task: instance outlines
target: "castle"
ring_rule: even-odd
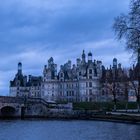
[[[115,80],[117,76],[118,81],[116,82],[117,88],[115,89],[117,93],[116,98],[119,100],[123,100],[129,97],[125,94],[124,81],[122,84],[121,79],[126,76],[126,72],[122,69],[121,64],[117,64],[117,58],[113,59],[113,66],[110,66],[110,69],[105,69],[105,67],[103,66],[101,61],[95,60],[93,61],[91,52],[88,53],[88,59],[86,62],[86,55],[84,50],[83,50],[81,58],[76,59],[76,64],[71,65],[73,64],[70,60],[66,63],[65,64],[60,66],[60,70],[58,72],[57,69],[57,64],[55,64],[54,60],[52,57],[48,60],[48,64],[44,66],[44,68],[42,76],[33,76],[29,75],[29,77],[23,75],[22,70],[22,63],[18,63],[18,71],[13,80],[14,81],[10,81],[10,96],[20,96],[33,97],[42,98],[48,101],[53,102],[64,102],[62,101],[71,102],[85,102],[100,101],[104,101],[113,100],[113,96],[111,93],[111,88],[106,86],[109,84],[111,85],[109,80],[115,73]]]

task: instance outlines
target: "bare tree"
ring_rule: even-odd
[[[132,89],[134,89],[136,97],[137,103],[138,112],[140,112],[140,67],[137,63],[137,66],[133,69],[134,70],[130,69],[130,73],[129,76],[130,74],[129,80],[132,87]]]
[[[128,14],[126,15],[122,14],[119,16],[115,18],[115,22],[114,23],[113,28],[117,37],[120,41],[120,39],[125,39],[126,41],[126,48],[132,50],[133,52],[137,52],[140,47],[140,0],[131,0],[130,5],[130,10]]]
[[[115,21],[113,27],[114,30],[116,35],[119,40],[124,39],[125,39],[126,43],[126,47],[128,50],[132,50],[133,53],[138,53],[138,61],[139,61],[139,57],[140,43],[140,0],[131,0],[130,5],[129,13],[126,15],[122,14],[114,19],[116,20]],[[140,105],[139,106],[140,98],[140,66],[139,62],[137,64],[137,73],[138,73],[136,78],[138,81],[138,87],[136,91],[136,95],[138,107],[138,111],[139,111]],[[130,78],[132,85],[135,85],[132,83],[132,79]]]
[[[123,90],[125,98],[125,103],[126,101],[125,107],[127,113],[128,107],[128,91],[130,87],[129,84],[129,78],[127,74],[127,73],[124,72],[123,76],[122,77],[121,82],[123,85],[124,89]]]
[[[116,84],[117,86],[117,82],[115,76],[116,78],[115,73],[115,71],[113,74],[112,69],[108,70],[109,69],[105,70],[104,69],[104,74],[101,81],[103,83],[104,87],[107,92],[108,95],[110,93],[113,98],[114,105],[114,109],[112,110],[116,111],[117,101],[116,97],[117,99],[117,97],[116,93],[117,94],[116,90],[117,88]]]

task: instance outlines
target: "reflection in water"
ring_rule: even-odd
[[[115,123],[108,122],[90,121],[40,121],[42,120],[24,121],[16,120],[14,121],[0,121],[0,140],[139,140],[140,138],[140,125],[127,124]]]

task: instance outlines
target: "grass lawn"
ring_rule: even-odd
[[[114,105],[114,103],[112,102],[75,102],[77,103],[73,103],[73,106],[74,110],[102,110],[111,111],[113,109]],[[126,102],[117,102],[117,109],[125,109],[126,105]],[[129,102],[128,105],[128,109],[137,109],[137,103],[133,102]]]

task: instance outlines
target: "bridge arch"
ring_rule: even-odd
[[[3,107],[2,107],[0,111],[1,111],[1,115],[6,117],[10,117],[15,115],[16,111],[16,109],[12,106],[5,106]]]

